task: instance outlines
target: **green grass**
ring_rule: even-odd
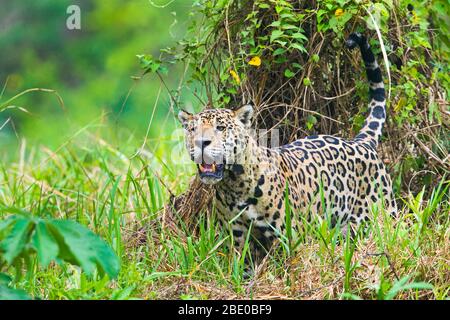
[[[337,228],[329,228],[329,220],[316,217],[310,221],[288,208],[288,229],[278,250],[274,250],[256,270],[255,279],[246,280],[242,279],[244,259],[230,250],[232,239],[230,230],[220,230],[214,214],[196,217],[194,229],[182,221],[169,225],[163,209],[171,193],[178,194],[186,189],[193,171],[184,166],[176,165],[164,153],[164,144],[152,153],[144,153],[131,159],[112,146],[92,135],[81,135],[54,152],[44,148],[23,149],[16,161],[3,160],[0,164],[0,205],[27,210],[36,216],[76,220],[100,235],[106,240],[121,259],[121,270],[117,279],[111,281],[97,274],[88,277],[77,267],[67,264],[59,265],[52,263],[46,269],[39,265],[36,258],[32,258],[31,269],[11,284],[26,291],[35,298],[48,299],[215,299],[219,298],[356,299],[448,299],[450,283],[450,228],[448,186],[444,181],[426,198],[424,191],[415,196],[409,195],[399,201],[402,209],[398,219],[391,218],[380,208],[374,208],[375,219],[369,224],[370,235],[353,242],[343,238]],[[0,265],[0,271],[14,276],[14,269]],[[291,220],[302,221],[298,231],[291,227]],[[0,213],[1,220],[7,213]],[[87,136],[91,143],[85,143]]]

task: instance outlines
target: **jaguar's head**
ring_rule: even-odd
[[[249,130],[253,113],[253,107],[250,105],[245,105],[236,110],[222,109],[207,109],[197,114],[191,114],[185,111],[180,111],[178,117],[185,131],[185,138],[186,146],[191,158],[197,165],[201,182],[208,184],[215,184],[223,179],[225,171],[229,169],[235,164],[242,164],[244,158],[250,135]]]

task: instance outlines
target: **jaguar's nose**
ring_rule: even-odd
[[[196,142],[195,143],[198,148],[201,148],[201,150],[205,150],[203,149],[205,148],[209,145],[210,145],[212,141],[208,139],[198,139],[194,141]]]

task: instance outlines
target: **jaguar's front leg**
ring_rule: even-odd
[[[256,225],[255,228],[255,243],[254,247],[255,257],[255,262],[260,263],[266,256],[276,241],[278,237],[279,231],[278,231],[276,223],[272,223],[266,222],[267,223]]]
[[[234,221],[231,223],[231,227],[234,243],[234,249],[241,255],[242,255],[245,244],[247,237],[248,232],[248,228],[242,221],[238,219],[238,220]]]
[[[238,219],[231,224],[234,243],[234,248],[242,259],[242,255],[246,255],[243,257],[244,261],[244,270],[243,274],[244,278],[250,278],[254,273],[252,267],[252,260],[254,261],[255,257],[255,253],[257,249],[254,241],[251,236],[249,238],[248,234],[253,226],[248,226],[240,219]],[[249,239],[248,251],[244,251],[247,239],[248,237]],[[250,260],[250,255],[252,258]]]

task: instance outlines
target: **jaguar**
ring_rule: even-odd
[[[236,109],[206,109],[194,115],[182,109],[177,115],[185,131],[185,143],[191,159],[196,163],[200,181],[215,188],[215,207],[221,224],[231,226],[235,249],[242,253],[247,237],[257,257],[264,256],[272,246],[286,231],[286,213],[287,205],[294,212],[307,215],[308,220],[314,214],[328,215],[333,226],[339,224],[343,233],[353,232],[373,217],[372,206],[383,206],[391,215],[395,215],[397,210],[390,178],[384,164],[376,152],[386,118],[386,105],[385,90],[381,71],[365,35],[353,32],[345,42],[349,49],[359,47],[369,84],[369,113],[359,133],[353,139],[346,139],[331,135],[313,135],[279,147],[271,148],[259,145],[251,130],[254,107],[248,103]],[[299,221],[294,219],[291,224],[298,225]]]

